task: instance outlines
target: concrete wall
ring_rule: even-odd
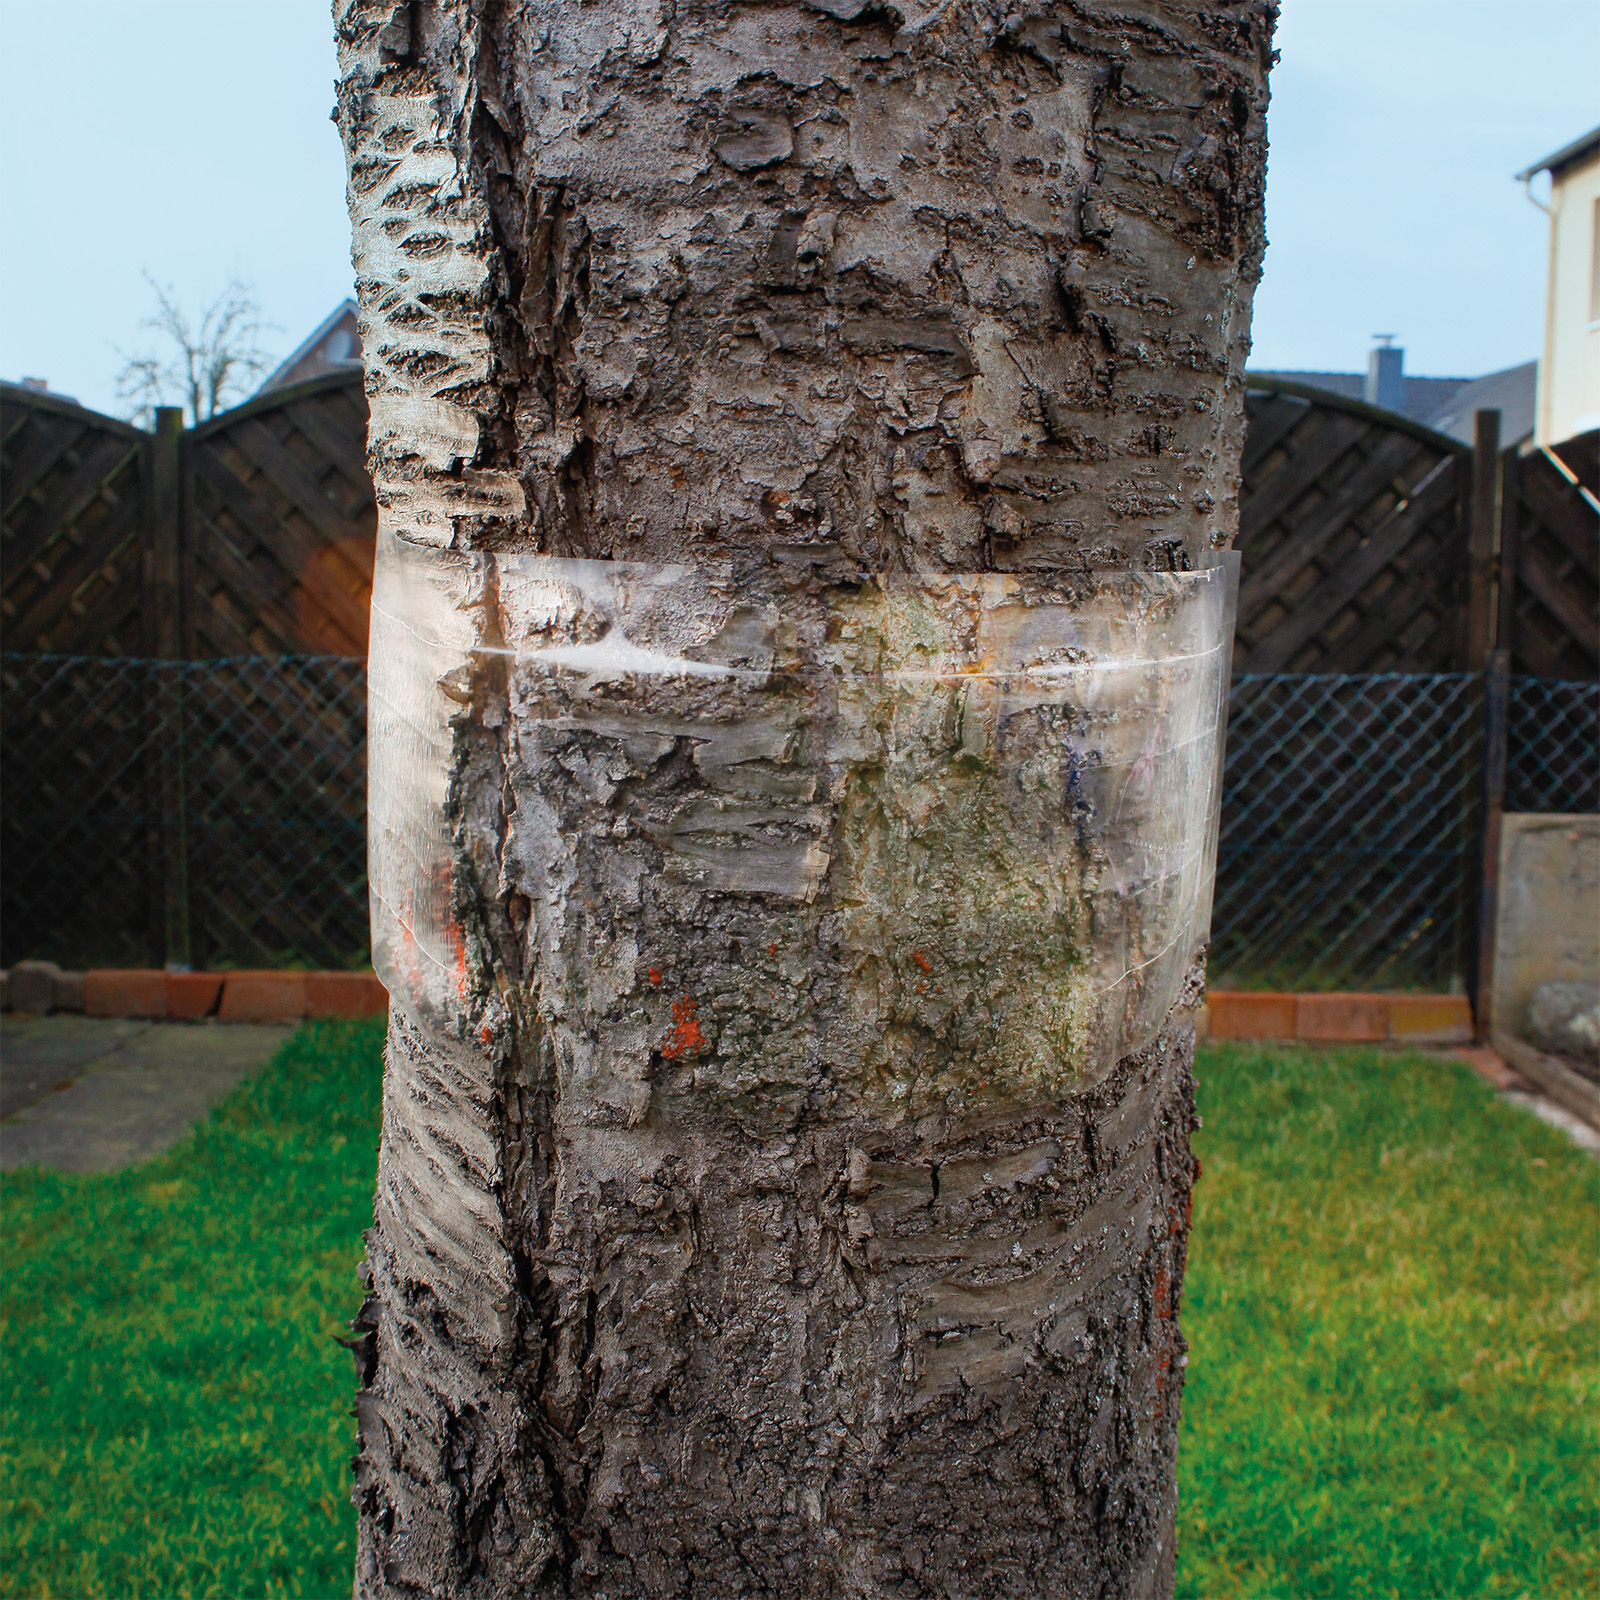
[[[1494,1030],[1520,1036],[1525,1034],[1527,1004],[1533,990],[1542,982],[1563,979],[1593,982],[1600,978],[1600,815],[1507,814],[1503,822],[1492,1007]]]

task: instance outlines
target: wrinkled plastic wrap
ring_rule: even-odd
[[[381,538],[371,631],[370,852],[374,961],[381,978],[412,1014],[448,1027],[467,988],[460,881],[466,809],[452,787],[466,727],[491,718],[506,767],[500,879],[476,892],[525,899],[525,981],[570,1070],[618,1085],[619,1105],[660,1067],[691,1067],[694,1086],[731,1099],[851,1091],[910,1109],[956,1094],[1050,1092],[1095,1079],[1157,1033],[1209,928],[1237,558],[1194,573],[885,577],[842,586],[716,569],[428,551]]]

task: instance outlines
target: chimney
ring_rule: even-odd
[[[1404,349],[1393,345],[1394,334],[1374,334],[1374,338],[1382,342],[1370,351],[1363,398],[1367,403],[1393,412],[1405,413],[1403,363]]]

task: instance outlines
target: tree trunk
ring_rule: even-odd
[[[1228,633],[1208,563],[1234,536],[1249,300],[1259,269],[1271,4],[1175,0],[1018,6],[836,0],[742,5],[350,1],[335,13],[381,546],[371,648],[374,950],[392,994],[377,1201],[359,1329],[358,1596],[1163,1595],[1173,1587],[1176,1436],[1185,1347],[1176,1319],[1190,1209],[1193,1039],[1216,801],[1216,704]]]

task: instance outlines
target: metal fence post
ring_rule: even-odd
[[[148,630],[152,655],[162,664],[154,668],[150,697],[153,745],[156,753],[162,941],[166,968],[187,971],[192,963],[189,909],[185,778],[182,583],[183,553],[182,410],[163,407],[156,412],[151,475],[150,570]]]
[[[1488,1041],[1493,1028],[1493,987],[1500,848],[1507,763],[1510,699],[1510,652],[1496,649],[1489,654],[1484,673],[1484,753],[1482,815],[1482,849],[1476,951],[1476,975],[1474,1005],[1475,1030],[1480,1041]]]

